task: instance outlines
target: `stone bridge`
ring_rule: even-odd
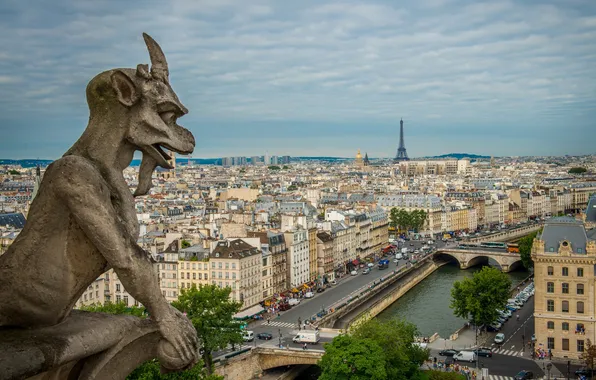
[[[320,347],[305,350],[292,348],[282,349],[271,347],[257,347],[245,353],[219,362],[216,370],[217,374],[224,376],[224,380],[247,380],[258,377],[264,371],[272,368],[299,365],[314,365],[320,360],[324,352]]]
[[[515,239],[520,238],[538,230],[543,227],[542,223],[520,227],[511,230],[507,230],[496,234],[486,235],[467,239],[467,241],[472,243],[485,242],[491,242],[510,241]]]
[[[461,269],[466,269],[478,265],[487,263],[489,259],[495,260],[499,265],[503,272],[508,272],[516,269],[522,264],[520,255],[517,253],[509,253],[505,251],[474,249],[441,249],[433,255],[437,259],[447,256],[457,261]]]

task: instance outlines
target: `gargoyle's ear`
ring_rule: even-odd
[[[112,73],[111,78],[112,85],[115,91],[116,91],[117,97],[120,103],[127,107],[130,107],[135,104],[138,99],[138,92],[132,80],[125,74],[121,70],[117,70]]]

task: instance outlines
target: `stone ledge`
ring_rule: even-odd
[[[123,379],[133,370],[145,361],[156,357],[157,344],[161,338],[156,325],[150,319],[140,319],[132,316],[95,313],[74,310],[65,321],[55,326],[33,329],[18,329],[4,328],[0,329],[0,380],[11,379],[50,379],[54,380],[67,379]]]

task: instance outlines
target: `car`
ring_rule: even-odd
[[[410,246],[414,246],[414,243],[409,243]]]
[[[499,344],[500,344],[504,343],[505,339],[505,335],[502,333],[497,333],[494,339],[494,343]]]
[[[445,366],[449,366],[455,364],[455,359],[454,361],[453,357],[446,357],[444,361]]]
[[[264,332],[260,332],[262,333],[257,334],[257,338],[261,340],[271,340],[273,336],[272,335],[271,333]]]
[[[304,295],[304,298],[312,298],[314,297],[314,293],[310,291],[308,293],[307,291]]]
[[[252,342],[254,339],[254,332],[252,331],[245,331],[243,334],[243,340],[246,342]]]
[[[501,326],[497,324],[493,324],[486,327],[486,330],[489,332],[498,332],[500,330]]]
[[[282,311],[286,311],[291,309],[293,307],[289,304],[287,303],[283,303],[279,305],[279,310]]]
[[[317,288],[316,292],[319,293],[321,293],[325,291],[325,288],[324,287],[321,287]]]
[[[337,285],[337,281],[335,280],[333,280],[329,283],[333,286]]]
[[[440,357],[441,356],[447,356],[451,357],[457,354],[460,351],[453,349],[446,349],[439,352]]]
[[[536,341],[536,337],[535,334],[532,334],[531,341],[534,342]]]
[[[349,273],[353,276],[355,276],[359,273],[355,270],[354,270]]]
[[[513,378],[516,380],[521,380],[534,379],[534,376],[532,372],[530,371],[522,370]]]
[[[586,367],[582,367],[574,372],[577,377],[583,376],[586,377],[594,377],[596,374],[596,369],[594,369],[590,370],[590,369]]]
[[[492,357],[492,351],[490,348],[484,347],[480,347],[474,350],[477,356],[488,357]]]
[[[374,267],[374,263],[369,263],[366,265],[370,268]]]
[[[364,269],[362,272],[363,275],[369,274],[370,272],[370,270],[368,269]]]

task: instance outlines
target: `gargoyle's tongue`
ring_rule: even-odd
[[[134,196],[146,195],[152,187],[152,175],[156,167],[158,166],[157,161],[147,154],[143,154],[143,155],[139,170],[138,186],[134,193]]]

